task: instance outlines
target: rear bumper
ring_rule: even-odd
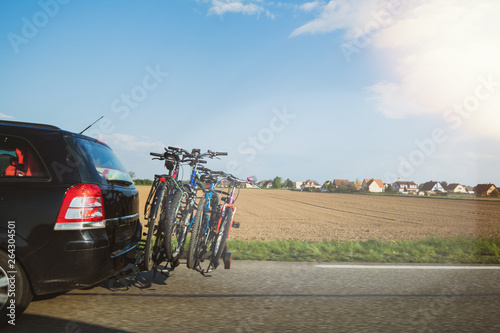
[[[72,231],[54,232],[54,237],[45,248],[31,256],[24,264],[34,293],[40,295],[54,293],[92,286],[118,273],[130,263],[135,263],[137,246],[141,238],[142,224],[138,222],[135,234],[119,251],[111,251],[111,245],[103,229],[79,231]],[[73,233],[69,238],[68,233]]]

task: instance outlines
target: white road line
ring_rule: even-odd
[[[500,266],[421,266],[417,265],[413,266],[393,265],[315,265],[315,267],[320,268],[350,269],[404,269],[410,269],[433,270],[499,270]]]

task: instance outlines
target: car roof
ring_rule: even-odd
[[[0,120],[0,125],[8,125],[13,126],[28,127],[46,129],[61,130],[60,128],[52,125],[42,124],[37,123],[21,122],[14,121]]]
[[[22,122],[4,120],[0,120],[0,125],[16,126],[19,127],[32,129],[49,130],[62,133],[65,135],[72,135],[70,136],[86,139],[92,141],[97,142],[109,148],[111,148],[107,144],[103,142],[92,137],[87,136],[83,134],[77,133],[72,132],[64,130],[56,126],[45,124],[36,123]]]

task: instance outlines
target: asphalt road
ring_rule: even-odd
[[[34,301],[23,315],[17,318],[15,327],[8,326],[2,331],[9,332],[246,332],[264,331],[285,332],[500,332],[500,269],[410,269],[403,267],[397,269],[349,266],[343,267],[318,266],[314,263],[299,263],[235,261],[231,270],[217,270],[208,278],[183,266],[178,266],[169,278],[158,276],[153,280],[152,274],[142,274],[136,279],[109,280],[92,288],[70,292]]]

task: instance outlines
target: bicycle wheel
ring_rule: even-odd
[[[150,214],[147,226],[148,230],[145,244],[144,257],[144,268],[148,271],[153,268],[153,237],[155,233],[155,226],[158,219],[158,215],[160,211],[160,207],[162,206],[163,196],[163,184],[160,184],[156,190],[155,196],[153,201],[150,206]]]
[[[216,229],[220,215],[222,209],[222,205],[220,203],[220,198],[218,194],[214,191],[212,195],[211,201],[210,214],[210,220],[211,228],[213,225]],[[216,231],[215,229],[214,232]]]
[[[226,208],[224,217],[220,227],[214,245],[212,261],[211,261],[215,268],[219,265],[219,260],[223,253],[226,248],[226,244],[230,229],[230,225],[233,219],[233,210],[230,208]]]
[[[155,235],[155,239],[152,254],[152,260],[154,264],[158,265],[162,262],[165,257],[164,249],[165,233],[165,220],[167,219],[169,206],[168,189],[169,185],[166,186],[158,211],[157,223],[157,227]]]
[[[174,195],[168,211],[167,217],[165,220],[165,238],[164,242],[166,259],[170,262],[178,261],[181,250],[182,235],[183,231],[182,225],[187,213],[188,208],[187,195],[185,192],[177,191]]]
[[[147,198],[144,210],[144,217],[145,219],[149,219],[152,209],[151,210],[151,205],[154,201],[154,199],[156,192],[158,188],[159,183],[159,179],[155,178],[154,182],[151,187],[150,191]]]
[[[206,229],[206,223],[205,212],[206,200],[204,196],[200,200],[193,224],[191,228],[191,235],[188,252],[187,263],[187,267],[192,269],[196,267],[197,264],[200,259],[198,256],[200,250],[201,244],[204,238]]]

